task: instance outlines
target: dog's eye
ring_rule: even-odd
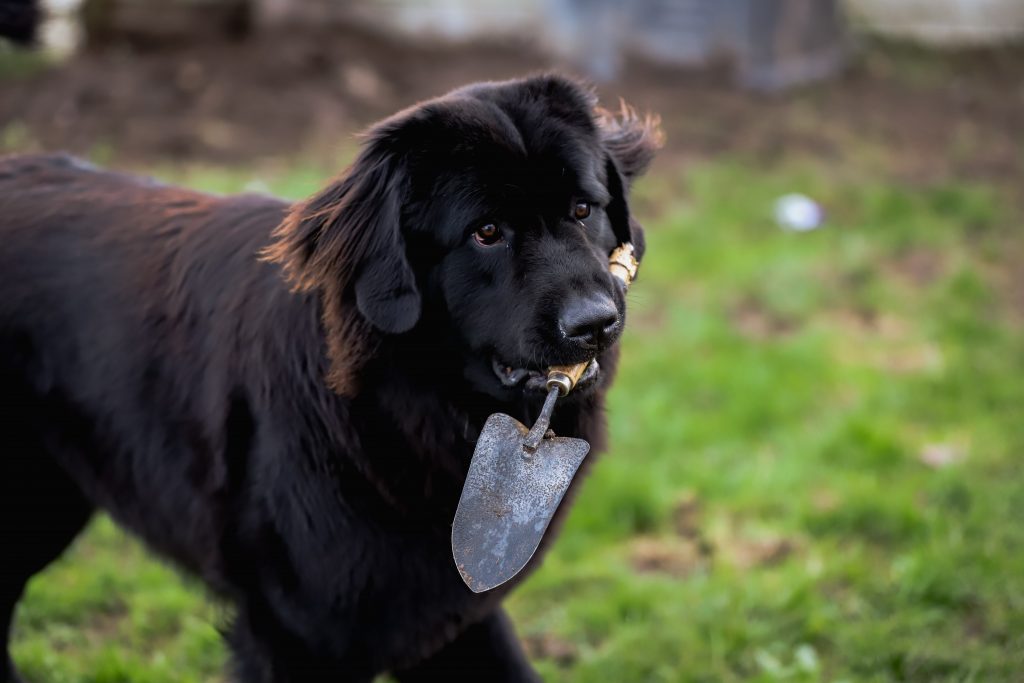
[[[478,243],[484,246],[491,246],[496,244],[503,240],[503,236],[501,231],[493,222],[482,226],[475,231],[474,238]]]
[[[573,215],[576,220],[583,220],[587,218],[591,215],[591,206],[589,202],[583,201],[578,201],[574,204]]]

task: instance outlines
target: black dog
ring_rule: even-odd
[[[450,545],[451,523],[476,438],[487,415],[500,409],[528,423],[541,405],[538,378],[543,367],[597,358],[600,371],[558,405],[552,426],[558,434],[587,438],[598,450],[604,441],[603,396],[613,374],[625,311],[623,286],[607,272],[608,252],[630,240],[642,253],[643,237],[627,206],[627,186],[648,164],[658,140],[656,124],[625,111],[617,118],[597,109],[590,93],[560,76],[543,77],[470,86],[400,113],[374,126],[350,170],[307,201],[292,205],[262,196],[215,197],[100,170],[60,155],[0,159],[0,617],[5,633],[26,580],[61,553],[98,507],[232,602],[237,613],[229,638],[242,681],[366,681],[387,670],[400,680],[535,681],[499,603],[511,584],[478,596],[466,589],[454,565]],[[5,678],[16,679],[8,658]]]

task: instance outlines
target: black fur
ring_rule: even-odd
[[[20,45],[30,45],[35,42],[42,17],[38,0],[0,0],[0,36]]]
[[[485,418],[499,409],[528,422],[538,410],[540,393],[500,383],[491,360],[534,369],[597,355],[603,371],[595,384],[560,401],[552,428],[603,446],[603,398],[618,356],[614,337],[589,350],[557,333],[563,302],[596,291],[606,292],[624,314],[623,288],[607,273],[607,254],[625,238],[643,246],[639,225],[629,215],[625,189],[645,167],[657,144],[656,123],[600,112],[588,90],[558,76],[470,86],[397,114],[372,128],[353,167],[319,193],[295,206],[262,196],[215,197],[101,170],[60,155],[0,159],[0,545],[7,560],[0,576],[0,622],[6,626],[26,579],[55,558],[97,507],[230,600],[238,610],[229,639],[242,681],[363,681],[390,670],[401,680],[525,681],[535,679],[499,606],[510,585],[476,596],[463,585],[450,556],[450,526],[474,443]],[[472,235],[485,222],[500,225],[506,241],[487,248]],[[570,216],[577,198],[600,203],[582,225]]]

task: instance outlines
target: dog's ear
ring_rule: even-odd
[[[316,195],[294,206],[274,233],[275,242],[266,250],[267,259],[282,264],[289,280],[300,290],[322,290],[339,304],[352,293],[358,310],[367,321],[381,331],[398,334],[410,330],[420,318],[421,300],[413,272],[407,260],[401,228],[402,210],[408,184],[403,161],[387,147],[387,136],[381,131],[375,131],[362,152],[347,172]]]
[[[645,247],[643,232],[638,222],[632,218],[628,206],[626,184],[616,162],[609,153],[605,159],[606,184],[611,198],[606,208],[606,212],[617,240],[618,244],[632,243],[636,251],[637,259],[642,258]]]
[[[596,110],[599,135],[605,150],[605,169],[607,188],[612,198],[606,210],[619,243],[631,242],[635,248],[637,257],[642,258],[645,247],[643,232],[638,222],[630,215],[627,196],[632,181],[644,172],[663,142],[659,119],[651,116],[639,117],[634,110],[623,102],[618,116],[600,108]]]
[[[596,116],[600,139],[606,151],[614,160],[627,185],[645,172],[655,154],[663,145],[664,137],[660,124],[660,118],[653,115],[639,116],[635,110],[624,102],[620,102],[620,110],[617,115],[602,108],[596,108]]]

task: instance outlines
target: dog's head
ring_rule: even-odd
[[[598,357],[618,341],[625,318],[624,285],[609,273],[608,256],[618,245],[631,242],[642,257],[644,242],[640,226],[631,216],[626,195],[631,181],[645,169],[660,141],[656,120],[637,118],[626,106],[618,117],[597,108],[593,94],[572,81],[554,76],[472,85],[404,111],[372,127],[359,157],[341,178],[307,201],[297,204],[279,228],[268,252],[299,288],[322,291],[336,386],[344,384],[352,369],[357,339],[371,333],[427,339],[428,352],[455,359],[462,375],[476,389],[504,401],[543,387],[540,372],[549,365],[575,363]],[[594,384],[593,369],[581,384]]]

